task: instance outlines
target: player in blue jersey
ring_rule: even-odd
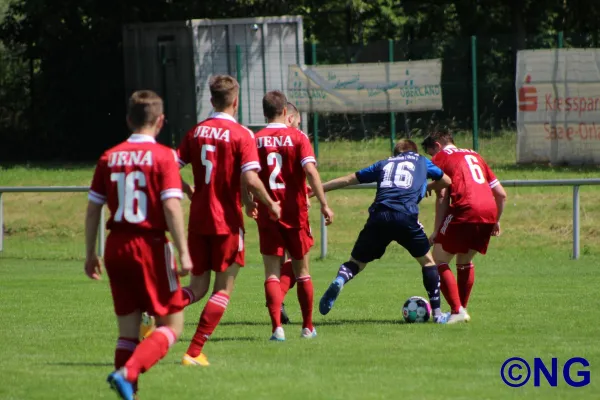
[[[377,193],[374,202],[369,209],[369,217],[355,244],[349,261],[341,265],[336,277],[320,300],[319,309],[322,315],[329,313],[344,285],[365,268],[368,263],[382,257],[389,243],[395,241],[406,249],[422,265],[423,283],[429,297],[435,322],[444,323],[447,315],[441,313],[439,288],[440,280],[437,267],[431,254],[429,241],[418,218],[419,209],[418,204],[425,195],[427,190],[440,190],[451,185],[451,179],[428,159],[418,154],[417,144],[410,140],[401,140],[396,144],[393,157],[379,161],[369,167],[347,176],[335,179],[324,184],[323,188],[326,192],[342,188],[349,185],[377,182]],[[428,178],[433,179],[429,185]]]

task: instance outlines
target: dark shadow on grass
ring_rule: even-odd
[[[246,336],[248,337],[219,337],[211,338],[210,337],[209,342],[235,342],[239,341],[246,342],[258,341],[260,339],[256,337],[250,337]],[[189,343],[192,339],[193,338],[180,338],[179,340],[185,343]]]
[[[92,160],[88,162],[61,162],[57,161],[41,162],[12,162],[10,161],[0,162],[0,166],[2,169],[25,168],[35,169],[52,170],[68,170],[89,169],[95,167],[95,162]]]
[[[55,366],[78,367],[109,367],[114,368],[114,364],[110,362],[53,362],[55,363],[50,362],[46,365]]]
[[[268,321],[224,321],[219,324],[219,326],[269,326],[272,324]],[[188,322],[184,324],[187,326],[197,326],[197,322]]]
[[[315,323],[316,326],[330,326],[353,325],[393,325],[406,324],[405,320],[397,319],[336,319],[327,321],[329,320],[320,321]]]

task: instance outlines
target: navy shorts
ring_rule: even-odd
[[[365,263],[381,258],[390,242],[395,241],[402,246],[414,257],[421,257],[426,255],[430,248],[430,244],[422,226],[418,219],[418,215],[413,215],[387,209],[383,210],[376,209],[371,212],[369,217],[355,244],[351,254],[355,260]]]

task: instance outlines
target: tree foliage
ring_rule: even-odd
[[[318,44],[319,63],[387,60],[387,39],[395,40],[395,60],[442,57],[444,61],[444,94],[446,110],[437,117],[444,122],[453,121],[466,127],[470,117],[470,36],[477,35],[482,117],[490,128],[498,128],[514,119],[514,73],[516,51],[526,48],[548,48],[556,45],[558,31],[565,31],[565,46],[598,47],[600,9],[593,2],[581,0],[339,0],[230,0],[212,1],[164,0],[12,0],[8,8],[3,7],[9,0],[0,0],[0,14],[6,9],[4,19],[0,26],[0,139],[0,157],[74,160],[95,158],[101,150],[121,139],[125,135],[123,65],[121,28],[124,23],[181,20],[196,18],[229,18],[274,15],[300,15],[304,17],[305,39]]]

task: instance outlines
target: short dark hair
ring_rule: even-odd
[[[289,114],[299,114],[299,112],[296,106],[292,103],[288,101],[286,105]]]
[[[232,105],[234,101],[238,96],[240,86],[236,79],[228,75],[215,75],[210,80],[209,85],[212,103],[216,111],[221,111]]]
[[[402,153],[407,152],[411,152],[418,153],[418,149],[417,145],[414,141],[407,139],[403,139],[399,141],[395,144],[394,151],[394,156],[396,156]]]
[[[267,92],[263,98],[263,108],[264,116],[269,120],[274,119],[274,118],[283,114],[283,110],[287,107],[287,99],[285,95],[280,91],[271,91]]]
[[[159,117],[163,114],[163,101],[159,95],[152,91],[148,90],[141,90],[133,93],[130,98],[128,104],[127,118],[130,129],[135,130],[154,125]]]
[[[434,147],[435,143],[438,142],[443,146],[450,144],[454,144],[453,135],[449,130],[440,130],[432,132],[422,141],[421,145],[425,151],[426,150]]]

